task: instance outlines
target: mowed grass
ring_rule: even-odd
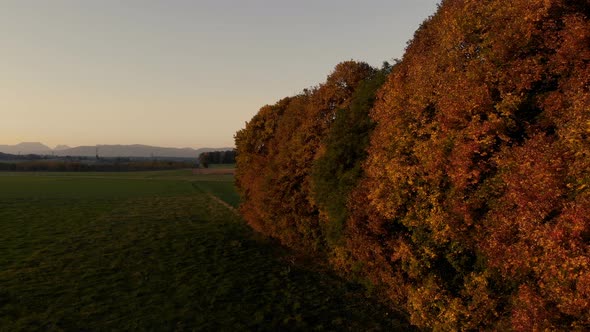
[[[219,198],[236,207],[237,200],[231,176],[191,175],[190,171],[130,173],[0,173],[0,331],[141,330],[161,331],[318,330],[405,330],[407,326],[382,306],[364,297],[362,289],[332,276],[291,264],[288,252],[253,233],[232,210],[220,203]]]

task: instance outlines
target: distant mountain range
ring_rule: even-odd
[[[17,155],[20,154],[38,154],[43,155],[52,153],[52,149],[45,145],[41,143],[37,142],[25,142],[14,145],[0,145],[0,152]]]
[[[196,158],[200,154],[204,152],[230,150],[234,149],[230,147],[222,148],[203,148],[199,149],[185,148],[171,148],[142,145],[106,145],[86,146],[70,147],[66,145],[59,145],[54,149],[38,142],[24,142],[14,145],[0,145],[0,152],[17,155],[33,154],[44,155],[67,156],[80,156],[89,157],[96,156],[97,152],[100,157],[164,157],[187,158]]]

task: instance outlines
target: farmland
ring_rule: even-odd
[[[0,173],[0,330],[178,330],[403,330],[407,328],[403,320],[370,298],[360,286],[346,282],[318,268],[298,264],[294,255],[250,230],[236,213],[238,198],[233,185],[233,176],[225,174],[194,174],[189,170],[174,171],[111,173]]]

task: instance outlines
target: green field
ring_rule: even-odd
[[[119,330],[185,331],[296,330],[404,330],[407,326],[382,306],[365,297],[362,288],[315,269],[305,268],[293,263],[289,252],[253,233],[241,220],[232,207],[239,203],[231,175],[192,175],[190,170],[176,171],[125,173],[0,173],[0,331]]]

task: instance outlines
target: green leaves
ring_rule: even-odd
[[[332,126],[327,134],[323,144],[325,151],[319,158],[315,160],[312,169],[312,185],[313,197],[320,210],[328,216],[321,224],[327,243],[333,246],[340,242],[345,222],[348,216],[348,209],[347,204],[351,190],[355,187],[363,173],[361,164],[365,159],[370,134],[374,126],[374,122],[370,119],[369,114],[374,102],[377,90],[382,85],[390,71],[390,67],[386,67],[375,74],[365,79],[358,87],[352,96],[348,107],[337,111]]]
[[[295,248],[316,253],[321,252],[326,240],[319,218],[321,212],[314,199],[311,174],[313,165],[323,154],[325,150],[324,141],[341,109],[347,109],[353,95],[363,80],[375,74],[375,70],[365,63],[347,61],[337,65],[324,83],[297,96],[286,98],[271,106],[264,106],[248,125],[236,135],[237,156],[237,167],[236,180],[242,194],[242,204],[241,209],[246,220],[256,229],[279,240],[283,243]]]

